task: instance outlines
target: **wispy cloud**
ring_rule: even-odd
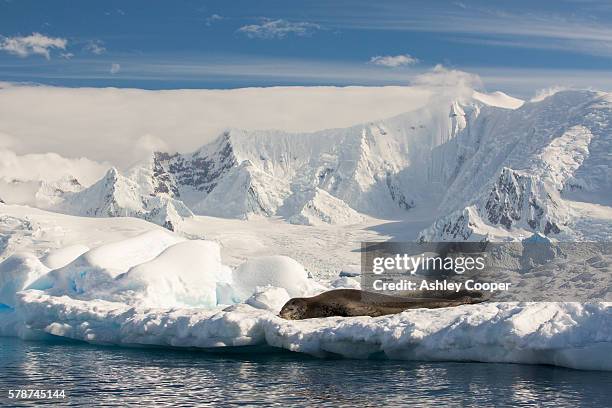
[[[111,67],[109,72],[114,75],[115,74],[119,73],[121,70],[121,65],[117,63],[113,63],[112,65],[111,63]]]
[[[100,40],[90,40],[92,41],[88,41],[84,48],[85,50],[90,52],[96,55],[100,55],[105,53],[106,49],[104,45],[104,42]]]
[[[612,57],[612,41],[590,41],[549,39],[537,38],[517,38],[519,39],[499,38],[494,39],[488,38],[458,37],[451,39],[453,42],[498,47],[519,48],[541,50],[558,51],[576,53],[604,57]]]
[[[372,64],[381,66],[394,68],[404,66],[416,65],[419,61],[418,59],[408,54],[402,54],[404,55],[386,56],[376,56],[371,58],[369,62]]]
[[[380,30],[437,32],[521,36],[533,36],[549,38],[593,40],[612,40],[612,27],[608,24],[602,24],[590,19],[575,17],[571,18],[553,14],[517,13],[511,13],[498,10],[470,8],[469,12],[460,9],[454,10],[435,9],[423,11],[416,16],[411,9],[391,7],[387,7],[378,12],[367,13],[345,18],[339,16],[335,18],[338,25],[347,27]]]
[[[426,32],[449,34],[455,40],[459,35],[474,41],[498,41],[498,46],[544,49],[548,47],[555,50],[563,49],[575,52],[593,55],[609,56],[612,45],[612,26],[608,23],[591,16],[568,15],[540,12],[507,12],[499,9],[470,7],[465,9],[460,6],[453,8],[425,7],[417,14],[404,3],[393,3],[375,7],[366,4],[352,13],[322,16],[317,20],[324,24],[345,29],[357,29]]]
[[[27,57],[31,55],[39,55],[43,56],[47,59],[50,59],[51,51],[53,49],[60,49],[65,50],[67,45],[67,40],[63,38],[59,38],[49,37],[35,32],[28,36],[0,37],[0,50],[21,57]]]
[[[224,17],[218,14],[212,14],[205,19],[205,25],[208,26],[212,26],[215,22],[220,21],[224,19]]]
[[[289,35],[304,36],[312,35],[315,31],[320,30],[322,27],[318,24],[307,22],[292,22],[282,19],[273,20],[265,19],[259,24],[253,24],[240,27],[237,31],[238,32],[245,35],[250,38],[267,39],[283,39]]]

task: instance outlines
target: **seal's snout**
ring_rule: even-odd
[[[305,312],[305,308],[306,306],[303,300],[299,298],[295,298],[288,301],[282,308],[279,314],[280,317],[289,320],[299,320],[304,318]]]

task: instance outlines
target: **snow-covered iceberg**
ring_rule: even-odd
[[[545,303],[512,303],[472,305],[446,309],[418,309],[384,317],[327,318],[298,321],[284,320],[266,307],[241,304],[219,309],[185,308],[142,308],[114,302],[77,300],[66,296],[56,297],[37,291],[21,292],[17,312],[24,324],[8,317],[12,312],[1,312],[0,333],[28,336],[44,333],[101,344],[212,348],[254,345],[265,345],[321,357],[336,355],[351,358],[387,357],[392,359],[497,362],[539,364],[548,364],[587,370],[612,370],[612,309],[609,304]]]

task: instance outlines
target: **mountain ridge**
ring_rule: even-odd
[[[609,94],[592,91],[562,91],[536,102],[523,102],[500,93],[488,94],[474,93],[473,97],[439,103],[387,119],[348,127],[307,133],[230,129],[191,153],[155,152],[146,160],[121,173],[112,168],[102,181],[80,191],[64,193],[64,202],[54,207],[59,211],[92,216],[136,216],[174,229],[193,214],[245,219],[257,216],[280,216],[289,222],[309,225],[359,223],[365,216],[396,218],[416,207],[438,208],[432,224],[418,235],[419,240],[482,240],[511,239],[535,233],[568,238],[572,236],[572,214],[566,200],[583,199],[600,205],[610,205],[610,161],[607,152],[612,151],[610,132],[612,98]]]

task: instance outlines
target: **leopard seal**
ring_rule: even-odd
[[[447,294],[443,297],[399,297],[353,289],[337,289],[322,293],[316,296],[307,298],[291,298],[282,308],[279,317],[289,320],[300,320],[305,319],[338,316],[346,317],[363,316],[369,316],[373,317],[399,313],[405,310],[421,308],[439,308],[459,306],[459,305],[480,303],[486,300],[480,292],[461,291],[454,293]]]

